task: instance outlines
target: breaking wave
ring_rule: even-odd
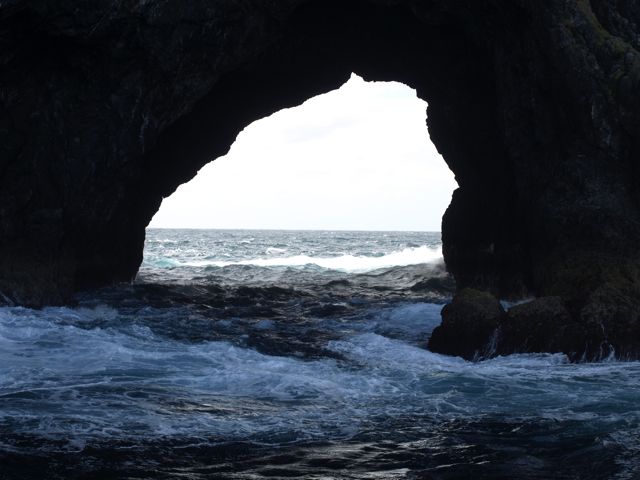
[[[377,256],[358,256],[347,254],[331,257],[314,257],[306,255],[301,255],[266,258],[258,258],[232,261],[206,260],[178,263],[171,266],[194,266],[203,267],[210,266],[223,267],[233,265],[249,265],[265,267],[298,267],[312,265],[327,269],[353,273],[362,273],[390,267],[412,265],[436,262],[442,259],[441,248],[430,248],[426,246],[408,248]],[[272,249],[270,253],[281,253]]]

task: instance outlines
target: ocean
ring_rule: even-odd
[[[640,479],[640,362],[569,363],[562,354],[511,355],[473,363],[427,351],[428,335],[440,323],[440,310],[456,288],[442,265],[440,233],[407,232],[280,231],[148,229],[143,265],[135,282],[80,294],[75,306],[38,309],[0,307],[0,479],[170,479],[468,479]]]

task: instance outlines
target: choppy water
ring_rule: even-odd
[[[142,271],[135,285],[124,285],[81,296],[76,308],[0,308],[0,478],[199,478],[418,479],[489,478],[640,479],[640,362],[569,364],[562,355],[517,355],[475,363],[431,353],[424,348],[430,332],[440,322],[439,311],[451,293],[452,283],[441,267],[438,235],[423,233],[192,231],[149,230]]]

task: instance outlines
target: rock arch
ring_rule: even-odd
[[[79,6],[74,1],[10,0],[0,4],[0,290],[6,298],[26,305],[63,301],[75,290],[132,279],[141,260],[145,227],[162,200],[207,162],[225,153],[239,131],[253,120],[340,86],[352,71],[369,80],[398,80],[411,86],[429,103],[428,124],[431,137],[461,185],[443,219],[444,259],[461,287],[475,287],[505,297],[527,293],[562,296],[576,321],[590,321],[585,309],[628,318],[640,299],[638,177],[640,54],[640,9],[633,0],[573,0],[545,3],[527,1],[301,0],[192,0],[185,2],[92,0]],[[601,303],[610,294],[625,298],[627,313]]]

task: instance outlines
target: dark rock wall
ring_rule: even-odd
[[[133,278],[141,260],[145,226],[166,196],[194,176],[203,165],[226,152],[240,130],[254,120],[340,86],[353,71],[370,80],[399,80],[413,87],[428,103],[429,134],[460,183],[443,221],[444,258],[460,287],[480,288],[508,298],[526,293],[562,296],[576,319],[587,305],[604,297],[591,294],[604,286],[640,300],[638,177],[640,54],[640,9],[635,1],[429,0],[191,0],[182,2],[158,0],[6,0],[0,4],[0,292],[18,303],[37,304],[63,301],[75,290]]]

